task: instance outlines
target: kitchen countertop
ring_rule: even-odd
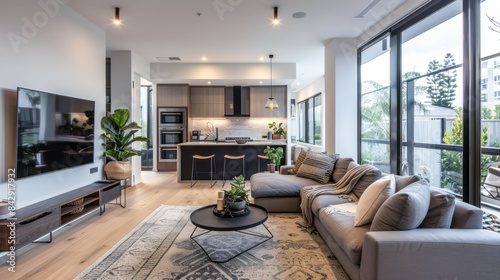
[[[255,146],[257,145],[259,146],[264,145],[285,145],[287,144],[286,140],[252,140],[254,141],[249,141],[244,144],[239,144],[234,141],[219,141],[219,144],[214,141],[198,141],[186,142],[178,144],[178,146],[205,146],[220,145],[233,146],[238,145],[236,146],[243,145]]]

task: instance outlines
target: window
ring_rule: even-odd
[[[360,124],[358,128],[359,140],[359,161],[372,163],[386,162],[389,173],[404,174],[417,174],[429,181],[432,186],[446,189],[465,201],[480,207],[481,203],[500,208],[500,199],[487,199],[481,188],[488,166],[500,160],[500,63],[500,29],[492,21],[493,11],[500,11],[500,0],[481,0],[479,14],[463,5],[466,0],[439,0],[425,6],[410,17],[396,24],[386,31],[390,34],[381,35],[359,49],[359,112]],[[473,50],[469,57],[477,61],[471,64],[462,61],[465,49],[472,50],[468,30],[474,30],[476,26],[480,27],[481,50]],[[482,102],[480,113],[473,103],[478,93]],[[471,27],[464,28],[464,18],[470,18]],[[384,45],[390,47],[388,51],[381,43],[386,38],[390,41]],[[465,142],[466,136],[474,137],[476,141]],[[475,84],[474,76],[480,76],[480,84]],[[474,67],[480,64],[481,69]],[[373,112],[379,113],[370,117]]]
[[[322,95],[321,93],[298,103],[299,133],[299,142],[302,142],[320,146],[323,144],[322,135],[323,117]]]

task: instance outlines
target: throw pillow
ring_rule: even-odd
[[[355,161],[351,158],[339,158],[335,164],[335,166],[332,174],[332,178],[334,183],[338,182],[346,173],[348,169],[349,163],[353,162]]]
[[[311,179],[321,184],[326,184],[328,183],[333,170],[336,159],[334,157],[321,153],[317,153],[312,151],[308,151],[305,159],[299,169],[296,175],[297,176]]]
[[[376,214],[371,225],[370,231],[391,231],[415,229],[421,224],[425,217],[429,208],[430,196],[430,191],[428,186],[420,182],[416,182],[406,187],[392,196],[384,202]]]
[[[400,176],[396,175],[395,174],[396,184],[396,192],[398,192],[407,186],[415,182],[420,181],[421,178],[417,175]]]
[[[356,197],[360,198],[366,189],[373,183],[382,177],[382,173],[379,169],[374,166],[372,166],[371,170],[367,171],[358,181],[354,187],[352,191],[356,196]],[[347,170],[349,170],[359,165],[354,162],[350,162]]]
[[[288,173],[294,175],[296,175],[299,169],[306,157],[307,153],[310,149],[309,147],[307,150],[303,149],[302,148],[298,156],[292,169],[288,170]]]
[[[360,198],[357,205],[354,226],[362,226],[371,223],[380,206],[384,203],[384,201],[394,194],[395,190],[395,180],[393,174],[383,177],[374,182],[368,187]]]
[[[454,211],[455,205],[455,196],[451,194],[436,190],[431,189],[430,196],[430,203],[429,208],[427,214],[422,222],[419,227],[422,228],[450,228]]]

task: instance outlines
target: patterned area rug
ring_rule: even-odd
[[[299,214],[289,214],[271,213],[265,224],[275,237],[225,263],[211,263],[203,250],[189,237],[195,228],[189,220],[190,213],[197,207],[161,206],[101,258],[79,275],[76,279],[269,279],[349,279],[339,262],[335,258],[320,236],[310,234],[295,224],[301,218]],[[222,254],[235,254],[243,246],[247,246],[258,241],[255,236],[232,232],[211,232],[202,239],[197,239],[209,253]],[[265,230],[262,225],[252,229],[256,233],[265,234]]]

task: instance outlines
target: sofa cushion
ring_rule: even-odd
[[[307,153],[310,149],[311,148],[307,148],[307,150],[305,149],[301,149],[301,150],[295,161],[295,163],[292,169],[288,170],[288,173],[294,175],[296,175],[299,169],[306,157]]]
[[[337,160],[335,156],[333,156],[321,153],[317,153],[312,151],[308,151],[305,159],[299,169],[296,175],[298,177],[303,177],[311,179],[321,184],[326,184],[329,182],[336,160]]]
[[[380,206],[391,196],[395,193],[395,182],[394,175],[391,174],[383,177],[373,183],[368,187],[360,198],[358,204],[355,217],[354,226],[360,226],[365,225],[371,223]]]
[[[320,195],[315,198],[312,203],[312,211],[314,215],[318,216],[321,209],[327,207],[331,205],[335,205],[347,203],[350,201],[346,198],[342,198],[338,196],[340,195]]]
[[[273,173],[257,173],[252,175],[250,179],[251,189],[251,195],[253,198],[268,197],[300,197],[300,189],[306,186],[313,185],[318,185],[315,181],[307,178],[303,178],[297,177],[293,175],[288,175]]]
[[[334,212],[329,214],[324,211],[328,208],[325,208],[319,211],[319,219],[323,227],[328,231],[331,236],[343,250],[344,252],[354,264],[359,265],[361,259],[362,249],[365,233],[369,231],[369,225],[366,225],[358,227],[353,227],[354,220],[354,216],[349,213]]]
[[[339,158],[335,164],[334,169],[332,173],[332,181],[335,183],[339,181],[346,173],[348,169],[349,164],[355,161],[351,158]]]
[[[455,196],[451,194],[431,188],[430,195],[430,202],[428,211],[423,221],[419,227],[424,228],[450,228],[452,220],[454,210],[455,206]]]
[[[429,208],[430,194],[429,186],[421,182],[416,182],[406,187],[386,200],[379,209],[376,214],[371,225],[371,231],[391,231],[415,229],[421,224],[425,217]]]
[[[403,176],[395,175],[396,185],[396,192],[398,192],[407,186],[413,183],[420,181],[421,178],[417,175],[413,175]]]
[[[361,197],[366,188],[376,181],[382,177],[382,173],[379,169],[372,165],[372,169],[365,173],[359,180],[356,184],[353,190],[353,193],[359,198]],[[357,166],[359,166],[358,164],[354,162],[350,162],[347,170],[349,170]]]

